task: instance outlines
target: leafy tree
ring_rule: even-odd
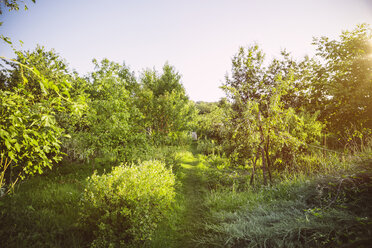
[[[61,137],[63,129],[56,125],[53,108],[55,107],[60,108],[59,103],[45,102],[37,103],[33,102],[33,97],[20,92],[0,91],[1,111],[0,133],[1,143],[0,147],[1,151],[1,156],[12,160],[14,163],[13,167],[22,167],[18,171],[19,175],[41,173],[45,167],[51,168],[53,161],[57,162],[61,159],[61,155],[60,147],[61,143],[59,139]]]
[[[62,158],[61,143],[61,138],[64,134],[64,129],[57,123],[56,118],[59,113],[71,111],[74,105],[69,93],[70,83],[66,80],[50,80],[51,76],[46,76],[33,66],[33,56],[27,53],[17,52],[18,58],[10,61],[10,67],[1,71],[3,86],[0,92],[0,110],[1,114],[0,123],[0,149],[1,157],[12,161],[10,168],[11,172],[21,177],[28,174],[42,173],[45,168],[51,168],[53,163],[58,161]],[[5,169],[3,164],[1,170]]]
[[[137,83],[134,75],[125,64],[123,65],[104,59],[100,62],[93,60],[95,67],[95,71],[91,73],[88,79],[89,83],[86,85],[82,82],[82,87],[89,96],[88,104],[89,110],[82,120],[73,136],[73,138],[67,146],[68,151],[73,157],[86,159],[95,158],[106,158],[112,160],[131,160],[135,149],[140,149],[146,142],[145,133],[138,124],[141,118],[141,114],[134,103],[134,93]]]
[[[37,69],[45,78],[58,84],[64,84],[70,77],[67,64],[54,50],[46,51],[44,47],[38,45],[34,51],[16,51],[16,61],[31,68],[36,67]],[[43,97],[46,90],[39,82],[39,76],[32,71],[28,70],[18,64],[11,61],[3,60],[4,63],[6,63],[8,67],[3,67],[1,72],[6,75],[1,83],[6,89],[19,88],[19,83],[25,80],[28,82],[22,86],[26,90],[34,95],[38,100]],[[55,91],[53,94],[57,94]]]
[[[240,48],[238,53],[233,57],[232,62],[232,72],[231,77],[226,76],[225,90],[226,88],[236,89],[234,91],[226,90],[227,97],[231,99],[235,98],[239,98],[243,103],[249,100],[256,100],[260,99],[261,95],[266,91],[264,84],[265,72],[263,68],[263,64],[265,55],[262,50],[260,50],[257,44],[246,49],[242,47]],[[239,105],[233,104],[233,109],[239,112]]]
[[[298,111],[302,110],[309,100],[309,89],[311,82],[311,76],[314,72],[314,65],[315,61],[306,57],[302,60],[298,61],[294,60],[286,50],[283,50],[279,58],[274,58],[267,67],[264,66],[265,58],[265,53],[255,44],[246,48],[241,47],[236,55],[232,58],[232,65],[231,76],[226,76],[226,81],[223,87],[228,88],[230,87],[235,89],[234,93],[227,91],[227,96],[231,99],[237,97],[244,102],[250,100],[258,101],[263,97],[268,97],[272,95],[279,83],[277,79],[278,75],[285,81],[291,80],[291,85],[283,96],[282,100],[286,107],[292,107]],[[234,110],[240,113],[239,106],[233,104]]]
[[[271,169],[287,169],[294,170],[297,165],[295,157],[308,150],[308,143],[317,142],[322,127],[320,123],[316,121],[316,116],[303,113],[300,108],[295,109],[296,98],[302,95],[298,89],[294,70],[299,67],[292,65],[286,65],[289,57],[285,54],[285,61],[274,60],[268,68],[263,67],[264,53],[255,45],[246,49],[241,48],[233,60],[232,78],[227,78],[224,88],[231,103],[232,107],[227,124],[227,143],[229,148],[230,157],[240,163],[250,163],[252,167],[252,184],[254,177],[257,163],[261,162],[265,185],[267,181],[267,175],[271,180]]]
[[[64,108],[55,112],[55,117],[59,127],[65,129],[67,133],[73,132],[76,125],[80,122],[80,117],[86,112],[86,95],[82,86],[87,83],[79,77],[76,72],[72,74],[69,69],[67,63],[53,49],[48,51],[43,47],[38,45],[33,51],[16,51],[17,56],[16,61],[30,68],[36,68],[39,73],[49,81],[55,84],[52,91],[45,89],[44,85],[40,83],[39,75],[34,73],[11,61],[3,60],[5,64],[0,72],[0,88],[5,90],[14,91],[21,88],[34,96],[34,102],[41,102],[50,97],[61,98],[61,106]],[[59,89],[65,89],[62,93]],[[19,82],[28,81],[24,84]]]
[[[363,132],[368,133],[372,128],[372,77],[371,73],[372,69],[372,33],[370,28],[365,24],[357,26],[353,31],[343,31],[338,40],[332,40],[327,37],[314,38],[313,44],[317,47],[317,62],[311,88],[311,101],[315,104],[309,107],[313,110],[321,110],[321,120],[327,124],[328,131],[335,134],[339,137],[348,136],[347,133],[351,130],[352,134],[361,136]]]
[[[144,117],[143,122],[143,126],[151,136],[154,141],[163,143],[167,140],[170,142],[174,142],[180,138],[184,132],[190,130],[192,124],[196,113],[194,105],[188,98],[184,88],[180,81],[181,77],[172,66],[165,64],[163,68],[163,73],[160,75],[155,71],[148,70],[143,73],[141,77],[141,88],[137,100],[137,104]]]
[[[217,102],[197,102],[196,107],[198,110],[197,125],[197,129],[198,137],[202,139],[210,139],[215,141],[219,144],[223,143],[225,128],[226,115],[228,114],[230,106],[225,102],[225,99],[221,99],[221,101]]]

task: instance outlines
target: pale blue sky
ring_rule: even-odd
[[[49,49],[53,48],[69,63],[70,67],[83,74],[93,70],[92,59],[106,58],[120,63],[124,61],[138,74],[145,68],[155,68],[160,71],[166,60],[183,75],[182,81],[191,100],[216,101],[225,94],[219,89],[224,80],[224,75],[231,70],[231,59],[240,46],[245,46],[257,42],[266,53],[268,59],[278,55],[281,49],[285,48],[292,53],[295,58],[313,54],[314,49],[311,45],[312,37],[324,35],[335,38],[345,29],[351,29],[356,25],[364,22],[372,25],[372,0],[219,0],[190,0],[186,1],[168,0],[132,0],[105,0],[36,0],[36,4],[29,4],[29,11],[4,13],[0,18],[4,23],[0,29],[0,33],[11,37],[13,41],[22,40],[24,49],[34,49],[38,43]],[[9,49],[1,43],[0,55],[12,56]]]

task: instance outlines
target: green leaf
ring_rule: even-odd
[[[12,43],[9,37],[5,37],[4,35],[0,35],[0,39],[1,39],[7,43],[11,45],[12,45]]]
[[[44,126],[49,127],[50,127],[54,124],[54,120],[53,116],[49,115],[44,115],[41,117],[42,123],[43,121]]]
[[[4,138],[2,139],[9,138],[9,133],[6,131],[2,129],[0,129],[0,137]]]
[[[15,143],[14,146],[16,148],[17,152],[20,152],[20,149],[21,147],[19,143]]]
[[[10,150],[12,146],[11,145],[8,139],[6,139],[5,142],[5,144],[8,150]]]

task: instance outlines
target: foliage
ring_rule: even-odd
[[[225,132],[225,124],[227,116],[229,112],[229,106],[226,99],[222,99],[218,102],[209,103],[203,102],[197,102],[196,107],[199,110],[197,118],[197,133],[200,139],[211,139],[219,144],[223,143],[223,140]]]
[[[217,102],[209,102],[197,101],[195,104],[196,107],[198,111],[198,114],[202,115],[207,113],[211,113],[218,105]]]
[[[60,103],[65,109],[60,108],[56,115],[56,119],[59,126],[65,129],[75,125],[86,109],[85,97],[79,86],[80,80],[76,73],[71,74],[66,61],[54,50],[46,50],[45,47],[37,45],[34,50],[22,51],[15,50],[17,57],[15,60],[3,59],[4,65],[1,65],[0,88],[4,90],[15,91],[20,88],[33,95],[35,102],[39,102],[51,97],[56,98],[60,98]],[[39,81],[45,79],[51,84],[45,86]],[[32,67],[33,70],[27,69]],[[46,89],[47,86],[51,89]]]
[[[42,174],[23,181],[15,186],[14,193],[6,196],[0,199],[0,232],[1,246],[6,247],[84,247],[87,243],[82,231],[78,229],[77,224],[79,208],[79,203],[83,189],[84,182],[86,177],[91,174],[91,168],[83,164],[64,164]]]
[[[141,116],[133,101],[133,91],[137,84],[133,73],[125,64],[121,65],[117,63],[105,59],[99,62],[94,59],[95,69],[88,79],[90,83],[82,81],[80,86],[83,92],[89,96],[88,104],[89,110],[76,126],[75,130],[73,130],[71,141],[68,141],[66,147],[67,151],[72,157],[83,159],[106,158],[113,161],[122,160],[133,160],[132,150],[136,149],[138,150],[145,149],[146,141],[145,133],[138,124]]]
[[[20,7],[21,5],[21,8],[23,4],[24,11],[25,10],[29,9],[28,8],[26,4],[25,5],[24,0],[1,0],[0,3],[0,17],[3,13],[3,9],[8,9],[8,11],[18,11]],[[8,43],[11,43],[11,41],[9,37],[5,37],[4,35],[0,35],[0,39],[1,39]],[[3,24],[3,22],[0,22],[0,28]],[[34,3],[35,3],[36,0],[30,0]]]
[[[13,60],[3,58],[0,69],[0,239],[6,247],[34,246],[67,247],[97,246],[105,247],[157,245],[162,247],[171,245],[223,247],[336,247],[341,245],[367,247],[370,242],[371,219],[371,175],[370,171],[372,119],[371,56],[371,31],[367,25],[360,25],[355,30],[342,32],[339,41],[323,37],[313,40],[317,48],[317,57],[294,60],[285,50],[267,65],[264,54],[257,45],[241,48],[232,60],[232,70],[223,87],[228,97],[212,103],[190,101],[181,82],[181,75],[170,64],[165,64],[161,72],[146,69],[138,79],[128,66],[104,59],[100,61],[93,60],[96,69],[85,78],[70,70],[67,64],[54,50],[48,51],[38,45],[34,51],[16,51],[17,58]],[[341,152],[318,146],[326,126],[327,138],[336,137],[348,150]],[[60,161],[64,152],[67,154],[65,162],[77,159],[85,160],[86,164],[66,164],[46,173],[45,169]],[[19,185],[13,195],[4,195],[19,177],[44,173]],[[194,153],[203,153],[196,156],[180,147],[192,144],[189,131],[197,131],[199,139],[192,147]],[[100,174],[118,161],[137,161],[138,165],[114,167],[110,173]],[[19,9],[18,1],[5,1],[5,8]],[[313,179],[315,172],[338,175]],[[355,171],[343,173],[350,165],[362,163]],[[91,170],[90,165],[99,170],[86,180]],[[4,41],[11,44],[9,37],[0,36]],[[166,237],[168,229],[174,237]],[[157,234],[155,243],[149,242]],[[266,185],[254,184],[255,180]],[[173,205],[177,213],[170,211]],[[269,178],[272,185],[266,186]]]
[[[197,145],[196,149],[198,153],[201,153],[206,155],[211,154],[216,154],[216,153],[220,154],[221,150],[221,146],[218,145],[215,140],[209,139],[200,139],[197,141]]]
[[[247,184],[249,175],[244,169],[240,168],[230,168],[225,165],[229,163],[227,159],[217,158],[213,155],[212,157],[208,156],[207,161],[203,164],[207,165],[202,169],[201,174],[204,184],[207,189],[211,191],[220,190],[230,190],[234,192],[237,191],[243,191],[247,189]],[[215,167],[214,163],[220,163],[222,166]]]
[[[0,151],[2,156],[13,161],[11,165],[11,171],[8,177],[8,182],[28,174],[42,173],[44,168],[51,168],[53,162],[57,162],[61,160],[61,138],[64,134],[64,130],[56,120],[60,113],[70,113],[70,116],[74,115],[75,103],[71,98],[69,92],[71,86],[69,81],[65,78],[54,78],[45,72],[54,70],[42,67],[41,61],[48,61],[41,58],[44,54],[44,50],[39,47],[35,53],[27,53],[17,52],[18,59],[6,61],[12,68],[3,68],[1,72],[2,76],[2,88],[0,92],[0,110],[1,114],[0,127]],[[39,62],[35,64],[41,65],[42,73],[33,65],[36,58]],[[11,178],[12,173],[16,174],[17,178]]]
[[[313,104],[308,107],[310,111],[321,110],[321,120],[327,124],[327,129],[339,138],[347,136],[343,143],[350,137],[368,134],[368,129],[372,130],[372,77],[370,72],[372,69],[372,33],[370,28],[365,24],[357,26],[353,31],[343,31],[338,40],[332,40],[327,37],[314,38],[313,45],[317,46],[317,62],[315,67],[310,90],[310,98]]]
[[[273,187],[247,190],[242,192],[223,189],[210,192],[206,198],[206,203],[210,211],[205,226],[204,235],[196,239],[199,245],[205,247],[332,247],[369,247],[371,239],[369,233],[371,229],[371,210],[368,202],[372,201],[370,165],[367,172],[355,174],[349,171],[347,175],[337,176],[327,176],[316,179],[300,178],[284,181]]]
[[[181,77],[171,65],[165,63],[161,76],[155,71],[148,70],[143,73],[141,77],[141,89],[138,95],[137,101],[137,105],[144,117],[142,124],[143,127],[152,138],[155,144],[160,143],[173,144],[177,144],[182,136],[182,133],[190,131],[193,126],[196,111],[193,102],[189,101],[184,88],[180,81]]]
[[[26,4],[25,5],[23,0],[2,0],[0,3],[0,16],[2,13],[2,8],[4,8],[4,7],[9,9],[9,11],[15,10],[18,11],[21,3],[21,5],[23,4],[25,10],[29,9],[28,8]],[[35,3],[36,0],[30,0],[34,3]]]
[[[13,160],[8,160],[6,157],[4,160],[3,156],[1,156],[0,161],[0,169],[1,167],[0,176],[0,197],[2,197],[8,193],[10,192],[10,191],[14,186],[17,181],[13,182],[8,186],[8,190],[6,192],[6,188],[7,186],[5,180],[5,174],[10,165],[12,161]]]
[[[241,48],[233,60],[232,78],[227,78],[224,88],[232,104],[232,110],[229,114],[229,119],[227,123],[227,143],[229,147],[231,158],[241,164],[250,164],[252,168],[252,174],[251,183],[253,183],[257,162],[261,162],[264,180],[266,185],[267,173],[271,181],[271,169],[283,170],[286,166],[296,171],[296,157],[309,151],[308,144],[316,143],[320,134],[322,127],[321,123],[316,120],[316,115],[312,115],[300,110],[294,109],[288,101],[290,92],[295,92],[296,86],[293,74],[288,70],[284,76],[288,79],[283,79],[281,72],[273,77],[271,68],[263,68],[263,53],[256,45],[246,49]],[[283,100],[286,96],[287,102]]]
[[[95,237],[92,246],[104,247],[121,245],[136,244],[140,244],[150,239],[159,222],[169,210],[175,196],[174,189],[175,178],[170,169],[166,169],[163,163],[156,161],[147,161],[138,166],[121,166],[113,168],[111,173],[100,176],[96,174],[92,175],[88,180],[81,206],[81,222]]]
[[[12,92],[4,91],[0,91],[1,113],[2,118],[0,123],[1,137],[1,154],[15,162],[14,167],[18,166],[22,166],[23,173],[29,174],[42,173],[43,168],[48,167],[50,168],[52,164],[52,158],[56,163],[61,159],[60,144],[59,138],[62,133],[62,129],[57,126],[52,111],[54,104],[47,103],[33,104],[32,97],[26,98],[26,96]]]

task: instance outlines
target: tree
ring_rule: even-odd
[[[61,139],[64,134],[64,130],[56,121],[58,114],[66,112],[73,112],[74,103],[70,96],[69,91],[71,86],[69,81],[65,79],[55,79],[41,66],[39,71],[37,66],[43,64],[38,62],[34,65],[34,53],[17,52],[17,59],[7,61],[11,68],[1,70],[2,80],[2,87],[0,91],[0,152],[2,159],[11,160],[8,182],[12,181],[11,175],[16,174],[15,180],[20,177],[22,178],[27,174],[32,175],[37,173],[41,174],[45,168],[51,168],[54,162],[60,161],[62,157],[61,144]],[[5,164],[1,164],[1,169],[5,170]]]
[[[363,133],[370,133],[372,126],[372,56],[372,33],[370,28],[365,24],[357,26],[353,31],[343,31],[338,40],[332,40],[327,37],[314,38],[313,44],[317,47],[317,63],[315,69],[315,75],[312,80],[311,97],[312,102],[317,103],[310,107],[313,111],[321,110],[321,120],[327,124],[327,130],[335,135],[339,138],[347,136],[349,139],[349,133],[360,136]]]
[[[88,79],[88,85],[84,86],[85,93],[89,95],[88,105],[90,109],[85,116],[81,119],[82,125],[72,134],[72,138],[67,146],[68,152],[75,157],[83,159],[99,158],[103,158],[111,160],[132,160],[133,150],[143,147],[145,142],[145,133],[138,124],[141,118],[141,114],[134,103],[135,90],[137,83],[134,74],[125,64],[121,65],[104,58],[102,61],[93,60],[95,67],[95,71],[91,73]]]
[[[161,76],[154,70],[148,70],[143,73],[141,77],[141,88],[137,100],[137,104],[144,117],[143,122],[143,126],[153,139],[153,141],[162,143],[167,142],[174,142],[180,138],[184,132],[190,130],[196,114],[195,108],[192,102],[188,99],[183,86],[180,81],[181,77],[171,65],[165,63]]]
[[[233,107],[229,115],[227,142],[230,148],[230,155],[237,163],[244,164],[250,163],[252,167],[252,174],[251,183],[253,183],[257,163],[261,163],[263,174],[264,184],[267,184],[267,176],[271,181],[271,169],[279,170],[286,169],[295,170],[297,166],[295,157],[307,151],[309,143],[317,142],[322,126],[316,119],[316,115],[305,114],[300,108],[295,109],[297,99],[302,94],[297,88],[299,77],[294,76],[298,67],[292,63],[287,66],[288,57],[285,53],[284,61],[274,60],[268,68],[263,67],[264,53],[255,45],[246,49],[241,48],[233,60],[232,78],[227,78],[224,88]]]
[[[0,89],[11,91],[15,91],[21,88],[28,93],[33,95],[35,102],[45,101],[46,98],[54,97],[55,98],[61,97],[61,106],[65,109],[61,109],[55,112],[55,117],[59,127],[64,129],[68,129],[68,133],[72,131],[73,127],[79,122],[80,118],[86,111],[86,95],[81,85],[86,83],[75,73],[71,73],[65,60],[60,57],[53,49],[48,51],[42,46],[38,45],[33,51],[15,51],[17,56],[15,60],[27,67],[20,66],[12,61],[3,59],[4,65],[0,71]],[[44,75],[42,77],[55,84],[52,91],[46,89],[44,85],[40,82],[40,75]],[[29,70],[25,67],[37,69],[38,75],[31,70]],[[19,83],[24,81],[27,83]]]
[[[217,102],[196,102],[196,108],[198,109],[197,124],[197,131],[199,139],[210,139],[217,142],[220,146],[223,142],[225,130],[225,124],[227,113],[228,115],[230,105],[225,102],[226,99],[222,99],[221,101]]]

